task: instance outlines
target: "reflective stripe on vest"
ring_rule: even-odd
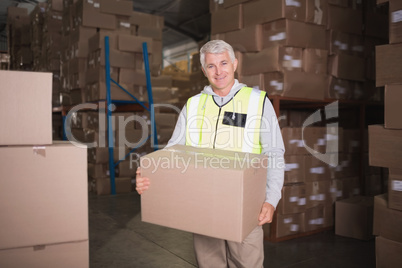
[[[222,106],[215,103],[212,95],[203,94],[199,94],[189,99],[187,103],[186,145],[198,147],[214,148],[253,153],[261,153],[261,145],[259,141],[262,114],[264,101],[266,97],[266,93],[262,91],[247,87],[244,87],[236,93],[234,97],[229,102]]]

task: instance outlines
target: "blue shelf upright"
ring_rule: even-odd
[[[147,139],[151,138],[153,143],[152,144],[156,151],[158,145],[153,100],[151,80],[149,64],[147,44],[145,41],[142,45],[143,49],[143,56],[145,68],[147,86],[148,100],[148,108],[144,103],[140,101],[133,95],[125,89],[110,77],[110,57],[109,36],[105,36],[104,43],[105,41],[105,61],[106,83],[106,98],[107,120],[107,137],[108,141],[109,163],[110,176],[111,190],[111,194],[114,195],[116,194],[115,182],[115,168],[122,160],[115,163],[114,160],[114,136],[113,132],[112,119],[113,105],[130,104],[138,104],[150,113],[151,123],[151,134]],[[112,82],[131,97],[134,101],[113,100],[111,94],[111,84]],[[132,150],[125,156],[127,157],[130,153],[138,148],[132,148]],[[142,144],[137,145],[141,146]]]

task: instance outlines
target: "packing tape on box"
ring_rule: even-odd
[[[270,41],[276,41],[285,40],[286,38],[286,34],[285,32],[281,32],[274,35],[271,35],[269,38]]]
[[[286,6],[288,6],[301,7],[301,5],[300,1],[294,0],[286,0]]]
[[[36,155],[40,155],[44,157],[46,157],[46,147],[44,146],[33,146],[33,153]]]
[[[299,169],[299,164],[297,163],[286,163],[285,166],[285,171],[290,171],[294,169]]]

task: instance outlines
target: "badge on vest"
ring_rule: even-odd
[[[222,123],[222,124],[227,125],[239,127],[243,127],[244,129],[246,122],[247,118],[247,114],[236,113],[230,112],[225,111],[224,116]]]

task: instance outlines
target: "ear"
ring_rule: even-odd
[[[238,70],[237,69],[238,64],[238,60],[236,58],[233,63],[234,67],[234,71]]]

